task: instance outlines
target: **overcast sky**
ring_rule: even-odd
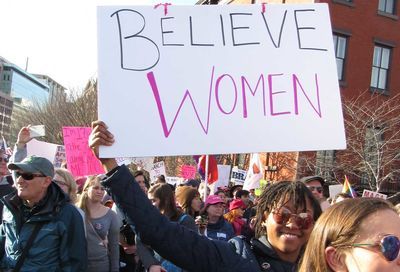
[[[28,72],[48,75],[68,89],[82,89],[88,79],[97,76],[96,13],[96,6],[102,4],[128,5],[145,4],[153,5],[162,2],[169,2],[175,4],[193,5],[198,0],[171,0],[167,1],[145,0],[69,0],[0,0],[0,55],[25,70],[27,57],[28,59]]]

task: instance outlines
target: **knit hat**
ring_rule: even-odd
[[[246,206],[242,200],[240,199],[236,199],[232,201],[229,206],[229,211],[233,211],[232,210],[240,208],[245,209],[246,207]]]
[[[175,193],[176,200],[181,207],[184,208],[190,207],[192,200],[197,196],[199,196],[199,192],[194,188],[190,186],[180,186],[176,188]]]

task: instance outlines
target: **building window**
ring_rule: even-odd
[[[372,69],[371,80],[371,87],[383,90],[387,90],[387,85],[389,70],[390,62],[391,48],[382,46],[380,45],[375,45],[374,50]]]
[[[333,35],[334,45],[336,60],[338,77],[339,81],[344,79],[344,67],[346,55],[347,41],[347,37],[342,35],[334,34]]]
[[[384,12],[390,14],[394,14],[395,10],[395,0],[379,0],[379,4],[378,9],[379,11]]]

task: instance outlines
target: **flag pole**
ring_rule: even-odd
[[[209,155],[206,155],[205,170],[205,178],[204,195],[204,201],[205,203],[207,198],[208,180],[208,169],[209,159]]]

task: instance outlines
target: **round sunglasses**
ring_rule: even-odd
[[[292,219],[300,229],[308,229],[312,226],[314,221],[312,216],[309,213],[305,212],[297,214],[295,214],[291,213],[291,211],[285,208],[281,208],[280,210],[272,212],[274,221],[278,224],[280,224],[284,225],[288,223],[290,219]]]
[[[385,235],[379,242],[375,243],[359,243],[353,244],[350,246],[355,247],[380,247],[380,251],[387,261],[393,261],[398,257],[400,249],[400,242],[399,238],[393,235]]]

